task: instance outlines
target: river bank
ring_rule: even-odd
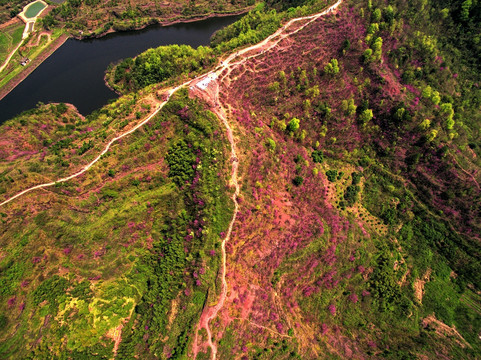
[[[0,89],[0,101],[14,89],[24,80],[39,66],[58,49],[70,38],[78,40],[97,39],[104,37],[107,35],[117,33],[125,33],[131,31],[140,31],[150,26],[157,25],[164,27],[172,26],[178,24],[199,22],[205,20],[213,18],[220,18],[241,15],[249,11],[251,7],[238,11],[226,13],[214,13],[203,16],[195,16],[187,18],[181,18],[173,20],[168,20],[161,22],[154,21],[139,27],[127,30],[120,30],[122,31],[111,29],[104,33],[93,36],[75,36],[71,34],[64,34],[49,44],[45,50],[28,64],[21,72],[16,75],[3,86]]]
[[[10,82],[9,87],[3,90],[2,99],[0,103],[0,123],[13,117],[23,111],[35,108],[38,103],[62,102],[74,104],[82,114],[86,115],[103,106],[119,95],[105,86],[104,77],[109,64],[118,62],[122,59],[133,57],[151,48],[176,44],[181,45],[188,45],[194,48],[209,45],[211,37],[213,33],[237,20],[238,16],[230,17],[214,17],[201,21],[175,24],[171,26],[151,26],[146,29],[137,31],[125,31],[108,35],[100,39],[93,39],[85,41],[79,41],[66,34],[67,40],[63,45],[57,44],[55,52],[39,65],[37,69],[26,77],[16,78],[15,83]],[[4,78],[3,85],[25,68],[17,66],[16,73],[10,73],[9,78]],[[42,40],[43,47],[38,49],[37,54],[51,44],[46,45],[44,36]],[[54,38],[62,34],[57,33]],[[34,38],[32,44],[36,43]]]
[[[107,31],[103,32],[99,34],[79,35],[75,35],[71,34],[71,37],[77,40],[98,39],[103,37],[109,34],[125,32],[126,31],[135,31],[142,30],[150,26],[156,25],[165,26],[170,26],[178,24],[196,22],[206,20],[212,18],[228,17],[233,16],[237,16],[245,14],[254,8],[253,6],[237,11],[221,13],[218,12],[204,15],[194,15],[190,17],[183,17],[175,18],[167,20],[161,20],[154,18],[150,19],[152,20],[139,26],[123,30],[118,30],[111,28]]]
[[[16,75],[4,86],[0,90],[0,101],[7,95],[26,78],[44,61],[50,56],[67,41],[69,37],[67,34],[64,34],[52,41],[52,42],[44,51],[27,65],[23,71]]]

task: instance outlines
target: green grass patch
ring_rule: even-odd
[[[24,28],[24,24],[22,23],[17,25],[9,27],[0,33],[0,65],[2,65],[8,56],[13,50],[22,40],[22,36]]]

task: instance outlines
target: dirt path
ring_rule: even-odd
[[[0,68],[0,73],[4,70],[9,63],[11,59],[18,49],[19,49],[23,42],[23,40],[21,40],[17,47],[11,52],[7,58],[4,63]]]
[[[197,327],[193,347],[193,357],[196,358],[199,350],[198,341],[198,331],[204,328],[207,333],[207,344],[211,350],[211,359],[216,360],[217,356],[217,346],[212,340],[212,332],[209,325],[210,321],[216,318],[217,315],[224,305],[227,295],[226,266],[227,268],[225,245],[229,241],[233,226],[237,216],[239,206],[237,199],[240,192],[237,175],[239,165],[233,133],[226,116],[225,110],[219,99],[219,84],[237,67],[243,64],[250,59],[258,56],[275,47],[281,40],[298,32],[317,19],[322,16],[332,12],[343,2],[339,1],[321,13],[301,18],[293,19],[273,34],[258,44],[245,48],[237,52],[232,54],[222,61],[219,68],[201,78],[205,79],[215,73],[218,80],[212,79],[214,90],[209,94],[214,103],[214,111],[221,120],[226,128],[228,137],[231,147],[232,171],[230,184],[235,187],[235,191],[232,197],[235,207],[233,215],[227,233],[221,244],[222,258],[222,262],[220,273],[222,284],[220,296],[216,305],[205,310]],[[308,21],[292,32],[286,33],[286,31],[293,23],[308,20]],[[244,54],[255,51],[252,55],[247,56]],[[242,57],[239,61],[234,61],[240,57]],[[207,87],[206,91],[208,94],[209,90]]]
[[[157,114],[164,106],[169,100],[173,93],[186,84],[183,84],[167,91],[168,95],[165,101],[160,104],[156,110],[145,119],[134,127],[128,131],[116,137],[109,141],[103,151],[91,162],[84,167],[79,171],[67,177],[56,180],[57,181],[42,184],[31,187],[23,191],[0,203],[0,207],[19,197],[29,192],[34,190],[52,186],[60,183],[68,181],[81,175],[90,169],[94,164],[98,162],[103,155],[108,151],[113,143],[132,133],[145,124]]]
[[[229,181],[229,186],[234,188],[235,190],[231,198],[234,204],[234,210],[233,215],[228,227],[226,235],[222,241],[221,245],[222,263],[221,262],[220,276],[222,283],[220,297],[216,305],[207,309],[202,315],[196,331],[193,348],[194,360],[198,353],[198,331],[203,328],[206,329],[208,337],[207,342],[212,351],[212,358],[216,360],[217,346],[212,340],[212,334],[209,326],[209,322],[216,317],[218,313],[223,306],[227,295],[226,269],[227,265],[226,254],[226,243],[229,241],[239,208],[239,204],[237,199],[240,193],[240,187],[238,183],[238,169],[239,163],[237,155],[236,144],[232,129],[227,119],[226,112],[219,99],[219,85],[216,81],[212,83],[214,87],[213,96],[214,106],[213,110],[222,121],[227,131],[227,137],[231,147],[231,157],[232,168],[231,177]],[[224,62],[222,68],[228,68],[228,63]]]
[[[32,46],[38,46],[40,43],[42,36],[46,36],[47,38],[47,44],[51,42],[52,41],[51,34],[49,32],[43,31],[44,32],[40,32],[38,35],[35,43],[29,44]]]
[[[219,74],[226,70],[228,74],[234,68],[274,47],[282,39],[299,31],[313,21],[322,16],[335,10],[342,2],[342,0],[339,1],[324,11],[318,14],[290,20],[287,24],[270,36],[258,44],[250,46],[230,55],[215,69],[208,73],[188,81],[168,91],[167,99],[150,115],[140,123],[130,130],[116,137],[109,142],[104,149],[94,160],[79,171],[70,176],[53,182],[41,184],[31,187],[3,201],[0,205],[0,207],[27,193],[34,190],[55,185],[55,184],[68,181],[83,174],[99,160],[110,148],[113,143],[135,131],[146,123],[159,112],[168,101],[174,92],[181,88],[189,85],[194,82],[199,81],[213,74]],[[295,31],[287,34],[282,33],[294,23],[303,20],[311,20],[303,25]],[[225,117],[225,113],[223,110],[223,120],[230,137],[229,141],[233,144],[232,131]],[[249,56],[247,56],[238,61],[234,62],[233,61],[247,52],[261,48],[261,51]],[[282,36],[272,44],[269,44],[270,40],[282,34]],[[235,167],[235,174],[237,171],[237,165],[234,161]],[[235,153],[234,145],[232,148]]]
[[[283,39],[301,30],[320,17],[334,11],[343,1],[339,1],[321,13],[291,20],[276,32],[259,43],[233,53],[223,60],[217,68],[206,74],[188,81],[168,91],[168,95],[165,101],[160,104],[156,110],[141,122],[131,129],[108,142],[103,151],[91,162],[75,174],[52,182],[31,187],[0,203],[2,206],[31,191],[55,185],[55,184],[68,181],[85,173],[109,150],[112,144],[143,126],[159,112],[179,88],[190,85],[192,89],[201,90],[214,101],[214,111],[222,121],[226,129],[228,140],[231,146],[231,155],[232,171],[229,183],[235,190],[232,196],[235,208],[226,235],[221,243],[222,259],[220,274],[222,285],[220,296],[216,305],[205,309],[196,331],[193,349],[194,359],[198,353],[198,330],[205,328],[207,332],[207,344],[210,348],[213,360],[217,359],[217,346],[212,339],[212,334],[209,324],[211,320],[215,319],[219,311],[223,308],[227,295],[228,286],[226,279],[226,243],[229,241],[238,212],[239,206],[237,199],[240,192],[240,187],[238,183],[238,168],[239,164],[237,156],[236,145],[232,129],[227,119],[226,113],[219,98],[219,85],[231,72],[235,68],[243,64],[250,59],[258,56],[273,48]],[[208,89],[200,89],[195,85],[209,77],[215,89],[210,95]],[[295,30],[288,33],[286,32],[295,22],[309,20]],[[251,51],[255,52],[251,55],[245,55]]]

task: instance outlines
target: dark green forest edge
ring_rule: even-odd
[[[481,168],[481,92],[479,88],[481,5],[478,1],[393,0],[389,1],[345,1],[360,16],[365,27],[361,42],[370,47],[350,63],[359,33],[343,39],[337,58],[324,68],[326,76],[336,77],[352,65],[374,80],[360,84],[364,89],[360,103],[346,98],[341,107],[347,116],[355,117],[363,142],[352,157],[342,159],[343,147],[332,137],[325,149],[310,150],[312,163],[351,164],[358,169],[350,175],[331,169],[325,174],[330,182],[337,183],[350,176],[349,185],[337,205],[340,212],[359,202],[388,227],[385,235],[374,234],[373,247],[363,248],[360,257],[369,258],[371,271],[367,284],[371,302],[363,302],[362,312],[349,312],[338,325],[352,334],[363,333],[371,322],[383,332],[365,355],[390,359],[417,359],[419,354],[433,358],[438,348],[444,348],[451,359],[481,358],[481,276],[480,272],[481,192],[472,176],[466,175]],[[225,182],[229,173],[227,144],[217,118],[183,93],[176,95],[150,125],[126,140],[122,147],[108,156],[116,165],[98,168],[96,175],[105,180],[100,189],[86,197],[65,199],[65,194],[74,193],[75,185],[66,184],[54,190],[58,198],[49,209],[14,217],[0,213],[2,257],[0,264],[0,358],[111,359],[114,341],[104,334],[126,320],[116,359],[186,358],[194,329],[204,305],[215,301],[220,238],[233,212]],[[128,93],[162,81],[175,82],[211,68],[225,51],[256,42],[274,32],[287,19],[318,11],[326,2],[309,1],[304,3],[266,2],[234,24],[215,34],[210,47],[171,46],[153,49],[110,68],[106,78],[117,91]],[[262,347],[250,358],[303,358],[295,340],[281,340]],[[381,96],[387,86],[382,64],[399,75],[402,94],[387,107]],[[449,326],[454,326],[467,343],[460,344],[456,336],[440,336],[432,326],[423,326],[421,319],[432,314]],[[272,279],[273,286],[293,265],[308,256],[312,245],[284,260]],[[12,120],[28,128],[30,119],[47,122],[53,109],[43,106]],[[303,144],[298,121],[274,122],[272,126]],[[102,122],[110,110],[106,108],[81,121],[77,118],[69,123],[79,127]],[[144,160],[160,159],[153,176],[149,168],[131,172],[135,155]],[[313,102],[313,106],[324,124],[332,118],[330,104]],[[421,304],[415,297],[416,280],[424,278],[428,273]],[[294,189],[303,185],[302,162],[296,161],[297,176],[292,180]],[[68,149],[70,144],[44,143],[48,154]],[[290,95],[310,89],[303,78],[296,87],[281,90]],[[13,174],[0,174],[0,188],[6,188],[14,179]],[[321,295],[305,305],[315,313],[323,299]],[[222,341],[225,347],[237,336],[228,329]],[[271,86],[274,93],[284,83],[281,75]],[[71,269],[67,276],[59,275],[58,267]],[[277,144],[271,139],[268,146],[273,152]],[[315,99],[316,89],[309,92]]]

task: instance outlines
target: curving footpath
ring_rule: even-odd
[[[42,188],[53,186],[59,183],[65,182],[70,180],[81,175],[90,169],[95,163],[99,161],[102,156],[108,151],[113,143],[130,134],[135,131],[149,121],[158,113],[169,100],[173,93],[186,84],[182,84],[168,91],[168,95],[165,101],[161,103],[155,111],[140,123],[128,131],[116,137],[109,141],[103,151],[91,162],[79,171],[70,176],[63,178],[53,182],[47,183],[42,184],[34,186],[23,191],[0,203],[0,207],[19,197],[31,191]]]
[[[231,232],[238,213],[239,205],[237,199],[240,192],[240,187],[238,183],[237,173],[239,164],[237,158],[236,148],[232,130],[225,115],[225,112],[219,100],[219,90],[217,85],[215,95],[215,103],[221,109],[215,112],[221,119],[226,128],[229,142],[231,146],[232,174],[230,183],[235,187],[235,191],[232,197],[235,207],[233,215],[226,235],[221,244],[222,258],[222,263],[220,273],[222,283],[222,287],[219,299],[215,306],[207,309],[206,317],[201,316],[200,324],[196,330],[193,347],[193,357],[196,358],[198,353],[198,331],[205,327],[207,334],[207,343],[211,350],[211,356],[212,360],[216,360],[217,356],[217,346],[212,340],[212,332],[208,323],[215,318],[224,305],[227,295],[226,266],[226,252],[225,247],[230,238]],[[250,59],[256,57],[273,48],[283,39],[301,30],[322,16],[333,12],[343,1],[339,0],[336,3],[321,13],[291,20],[273,34],[261,42],[257,44],[241,50],[229,56],[222,62],[220,67],[205,76],[209,77],[215,72],[217,78],[226,69],[228,73],[218,80],[223,79],[236,67]],[[285,30],[295,23],[304,20],[310,20],[294,31],[288,34],[284,34]],[[232,63],[236,58],[249,52],[258,49],[262,50],[250,56],[243,57],[241,60]],[[269,44],[272,40],[279,36],[278,39]]]
[[[0,73],[4,70],[10,61],[13,56],[23,43],[23,38],[18,45],[10,54],[7,58],[4,63],[0,68]]]
[[[208,73],[190,80],[168,91],[168,95],[165,101],[161,103],[155,111],[140,123],[128,131],[109,141],[103,151],[91,162],[75,174],[52,182],[34,186],[23,191],[0,203],[2,206],[27,193],[34,190],[51,186],[68,181],[85,173],[109,150],[112,144],[137,130],[153,118],[165,105],[177,90],[193,83],[208,79],[207,84],[212,81],[216,82],[215,102],[218,107],[216,112],[226,128],[227,136],[231,146],[232,171],[230,183],[235,189],[232,198],[235,206],[233,216],[230,222],[226,235],[221,244],[222,258],[222,263],[220,271],[222,286],[220,297],[216,305],[206,310],[206,315],[201,317],[201,322],[197,329],[193,346],[194,359],[198,352],[197,342],[198,338],[198,330],[205,328],[208,336],[207,343],[211,349],[212,359],[217,360],[217,346],[212,340],[212,333],[210,329],[209,322],[215,318],[224,305],[227,294],[226,267],[226,243],[229,241],[234,223],[238,214],[239,206],[237,199],[240,193],[240,187],[238,183],[238,161],[236,147],[232,129],[229,124],[224,109],[219,100],[219,87],[216,78],[220,82],[236,67],[241,65],[250,59],[259,56],[273,48],[283,39],[301,30],[319,18],[334,11],[343,1],[339,0],[333,5],[321,13],[291,20],[273,34],[257,44],[238,51],[230,55],[225,59],[213,70]],[[310,20],[291,33],[284,32],[297,21]],[[247,53],[256,49],[261,50],[254,54],[237,59]],[[221,79],[217,78],[225,71],[226,73]],[[197,85],[198,89],[204,90],[206,89]],[[274,40],[277,36],[280,39]]]
[[[189,85],[195,81],[200,80],[215,74],[220,74],[225,70],[231,71],[234,68],[272,48],[280,41],[284,38],[297,32],[318,18],[335,10],[342,2],[342,0],[339,1],[321,13],[313,15],[290,20],[289,22],[280,29],[258,44],[250,46],[228,56],[225,60],[221,61],[221,65],[208,73],[190,80],[168,91],[167,99],[150,115],[144,120],[130,130],[116,137],[109,142],[104,149],[94,160],[79,171],[68,177],[62,178],[53,182],[41,184],[31,187],[11,197],[0,203],[0,207],[23,195],[34,190],[43,188],[53,186],[59,183],[65,182],[81,175],[90,169],[110,148],[113,143],[130,134],[151,120],[163,107],[167,103],[174,92],[181,88]],[[261,52],[245,57],[238,61],[234,62],[233,61],[247,52],[263,47],[274,38],[282,34],[289,26],[298,21],[311,20],[295,31],[289,34],[284,34],[270,46]],[[228,131],[230,131],[232,136],[232,130],[228,127]],[[228,122],[223,123],[228,126]],[[233,142],[232,140],[231,147]]]

